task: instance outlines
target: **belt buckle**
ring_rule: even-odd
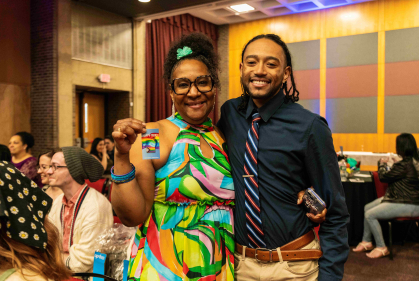
[[[254,257],[257,262],[263,262],[263,261],[258,259],[258,250],[265,251],[269,251],[269,262],[273,262],[272,257],[272,251],[271,249],[263,248],[256,248],[255,251],[255,257]]]

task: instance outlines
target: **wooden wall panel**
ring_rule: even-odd
[[[381,0],[384,5],[385,21],[384,26],[385,30],[391,30],[408,28],[415,27],[419,27],[419,0],[387,0],[385,1]]]
[[[331,9],[323,10],[326,15],[325,18],[325,36],[328,38],[361,34],[376,32],[378,31],[378,13],[379,1],[374,1],[372,2],[367,2],[354,5],[350,5]]]
[[[323,10],[278,17],[243,23],[230,25],[229,34],[230,61],[229,68],[230,74],[229,97],[234,98],[241,95],[240,82],[238,67],[240,62],[235,55],[240,54],[247,41],[258,34],[273,33],[280,35],[285,42],[290,43],[320,39],[320,115],[327,116],[326,107],[326,39],[336,37],[379,32],[377,81],[378,85],[377,102],[377,134],[333,134],[335,149],[338,150],[341,145],[348,151],[395,152],[395,140],[398,134],[384,134],[384,104],[385,94],[384,90],[385,78],[385,31],[415,27],[419,27],[419,0],[378,0],[376,1],[368,2]],[[414,134],[419,144],[419,134]]]

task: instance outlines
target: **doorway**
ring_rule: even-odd
[[[117,120],[131,117],[132,111],[130,92],[124,92],[112,90],[80,86],[76,86],[75,121],[75,132],[77,145],[85,149],[90,154],[91,144],[96,137],[103,138],[107,135],[112,135],[113,127]]]
[[[76,95],[76,99],[78,106],[79,114],[75,114],[79,117],[76,123],[76,137],[82,139],[83,148],[90,154],[91,144],[94,139],[98,137],[103,138],[105,134],[105,96],[100,94],[95,94],[87,92],[83,92]]]

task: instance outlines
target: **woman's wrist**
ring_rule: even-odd
[[[111,173],[112,181],[116,183],[117,184],[121,184],[129,182],[135,179],[135,166],[132,164],[130,164],[131,168],[130,171],[124,174],[120,174],[115,172],[115,166],[111,168]]]

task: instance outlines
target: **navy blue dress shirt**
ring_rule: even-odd
[[[259,138],[258,157],[259,191],[261,210],[261,217],[267,248],[274,249],[283,245],[305,234],[316,225],[306,217],[306,212],[301,205],[297,205],[297,192],[313,186],[316,192],[325,202],[328,209],[325,222],[321,224],[319,233],[321,247],[323,254],[319,261],[320,270],[318,280],[339,280],[343,279],[344,264],[349,253],[347,230],[349,218],[339,171],[337,159],[330,130],[325,119],[305,109],[300,105],[290,101],[285,103],[285,97],[282,93],[278,93],[265,105],[258,109],[250,98],[246,111],[239,111],[237,106],[241,103],[241,98],[229,100],[221,107],[221,116],[217,125],[224,134],[226,139],[236,194],[235,223],[235,230],[236,242],[242,245],[248,245],[245,202],[244,165],[245,144],[251,123],[251,115],[254,110],[258,111],[262,119],[259,124]]]

